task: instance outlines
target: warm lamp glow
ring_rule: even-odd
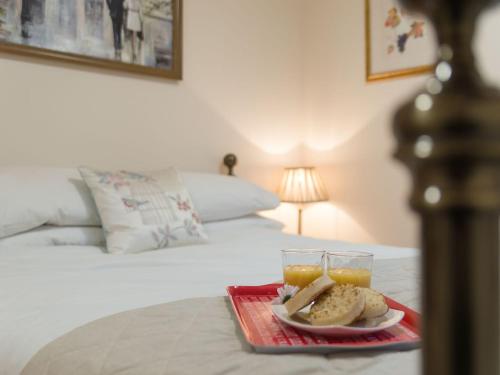
[[[285,169],[285,173],[279,190],[279,196],[282,202],[294,203],[299,204],[298,213],[298,234],[302,234],[302,217],[303,205],[306,204],[327,201],[329,198],[327,191],[316,169],[312,167],[301,167],[297,168],[289,168]]]
[[[312,167],[301,167],[299,168],[286,168],[279,191],[279,197],[284,202],[305,204],[326,201],[330,199],[324,185],[316,169]]]

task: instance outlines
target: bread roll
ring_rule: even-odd
[[[336,284],[320,296],[312,306],[309,318],[311,324],[316,326],[329,325],[349,325],[358,319],[363,312],[365,307],[365,294],[358,288],[349,284],[342,285]]]
[[[365,296],[365,307],[363,312],[359,318],[359,320],[376,318],[382,316],[388,312],[389,308],[387,304],[383,295],[372,289],[366,288],[359,288]]]
[[[311,283],[299,292],[292,298],[285,303],[285,307],[290,317],[295,314],[306,306],[312,303],[317,297],[330,288],[334,285],[334,281],[327,275],[323,275]]]

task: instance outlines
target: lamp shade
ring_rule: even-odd
[[[296,203],[312,203],[316,202],[327,201],[329,198],[327,191],[317,171],[314,167],[301,167],[297,168],[286,168],[279,191],[280,198],[283,202]]]

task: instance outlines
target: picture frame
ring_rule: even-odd
[[[127,56],[121,50],[117,51],[116,45],[117,33],[121,34],[122,49],[125,51],[126,36],[128,24],[127,19],[123,19],[120,31],[115,32],[114,20],[111,16],[111,10],[110,5],[114,0],[0,0],[0,52],[10,54],[43,59],[48,61],[63,62],[85,66],[132,73],[174,80],[182,80],[182,48],[183,0],[120,0],[125,2],[130,1],[149,2],[171,6],[167,18],[153,14],[145,15],[140,22],[141,32],[132,32],[138,46],[134,51],[139,53],[130,53],[130,46],[127,60]],[[28,30],[22,37],[5,38],[5,30],[9,31],[6,21],[12,20],[12,16],[7,19],[5,10],[2,6],[10,6],[22,20],[15,25],[13,21],[10,33],[17,32],[25,33],[22,22],[23,4],[30,1],[37,3],[51,2],[62,5],[67,4],[72,8],[85,4],[85,16],[91,14],[92,7],[86,4],[100,4],[98,14],[102,17],[104,25],[100,29],[104,30],[100,35],[87,38],[85,47],[90,51],[88,40],[99,40],[101,48],[99,52],[108,57],[96,56],[91,53],[83,54],[70,51],[72,46],[61,48],[45,47],[35,33],[44,29],[39,20],[32,32]],[[153,40],[153,36],[145,35],[146,31],[154,30],[159,35],[154,35],[154,43],[159,43],[158,40],[166,41],[165,45],[147,45],[149,53],[147,57],[139,44],[144,44],[146,40]],[[169,26],[169,32],[157,29],[160,22]],[[24,36],[32,37],[33,34],[39,43],[26,42]],[[138,59],[134,62],[130,60],[130,55]],[[81,24],[82,14],[77,15]],[[71,18],[65,22],[71,26]],[[114,59],[112,50],[107,49],[114,49]],[[50,27],[62,27],[60,25]],[[47,31],[44,35],[50,35]],[[116,57],[120,52],[120,58]],[[58,19],[60,24],[61,15]],[[14,10],[12,3],[16,6]],[[93,30],[90,25],[89,30]],[[113,34],[109,35],[110,30]]]
[[[365,32],[366,54],[366,81],[370,82],[412,76],[433,72],[437,58],[437,49],[435,45],[435,39],[434,32],[429,23],[423,18],[406,13],[399,5],[396,0],[365,0]]]

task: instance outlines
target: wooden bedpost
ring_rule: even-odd
[[[410,204],[420,214],[422,225],[423,309],[424,323],[423,371],[425,375],[499,375],[499,227],[500,197],[500,94],[483,83],[476,68],[472,48],[472,41],[477,19],[482,10],[498,1],[490,0],[399,0],[408,9],[426,14],[436,26],[440,47],[440,57],[434,77],[430,79],[424,90],[397,112],[394,127],[399,144],[396,156],[410,168],[415,182]]]

